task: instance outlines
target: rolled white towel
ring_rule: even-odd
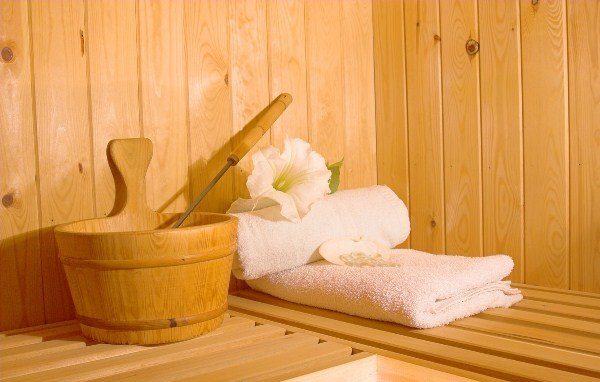
[[[342,237],[364,237],[380,242],[390,248],[394,247],[406,240],[410,232],[410,223],[406,206],[388,186],[374,186],[372,187],[340,191],[328,196],[313,205],[310,212],[297,224],[280,218],[278,213],[279,207],[275,206],[255,211],[235,214],[238,218],[238,250],[233,266],[233,274],[240,279],[254,279],[268,274],[293,268],[319,260],[318,249],[321,244],[330,239]]]
[[[476,257],[434,255],[414,250],[398,249],[393,251],[389,260],[399,265],[392,267],[360,267],[342,266],[321,261],[247,281],[253,289],[293,302],[367,318],[394,322],[418,328],[429,328],[444,325],[454,320],[476,314],[489,308],[507,307],[521,300],[522,296],[518,289],[511,288],[510,281],[500,281],[510,274],[514,264],[510,257],[503,255]]]

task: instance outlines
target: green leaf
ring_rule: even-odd
[[[327,166],[327,167],[331,172],[332,173],[329,185],[331,193],[332,194],[336,192],[339,186],[340,180],[340,171],[342,164],[343,166],[344,159],[342,158],[341,160],[335,163],[328,165]]]

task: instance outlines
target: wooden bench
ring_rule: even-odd
[[[157,346],[141,346],[96,344],[82,337],[78,323],[72,321],[0,333],[0,381],[54,381],[58,382],[81,381],[160,381],[275,381],[279,380],[361,382],[392,380],[409,380],[404,378],[411,375],[429,376],[435,379],[456,380],[452,375],[375,355],[334,341],[324,339],[317,334],[302,330],[291,331],[279,324],[261,324],[247,315],[232,317],[228,314],[222,327],[203,336],[187,341]]]
[[[447,326],[424,330],[419,330],[391,323],[370,320],[287,302],[252,290],[239,291],[229,298],[230,309],[238,314],[247,314],[257,318],[264,323],[274,323],[295,329],[320,334],[323,338],[336,341],[361,350],[381,355],[422,367],[476,380],[493,381],[499,380],[536,381],[600,381],[600,295],[594,294],[522,285],[515,285],[522,289],[525,299],[509,309],[492,309],[472,317],[458,320]]]

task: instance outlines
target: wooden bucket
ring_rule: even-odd
[[[213,330],[221,325],[227,306],[227,296],[233,255],[236,249],[237,220],[232,216],[208,213],[193,213],[179,229],[168,228],[177,220],[179,214],[163,214],[152,211],[146,203],[144,178],[152,156],[152,143],[147,139],[124,139],[110,141],[107,151],[116,182],[116,209],[120,211],[111,217],[81,221],[58,226],[55,231],[60,255],[84,335],[96,341],[120,344],[155,344],[185,340]]]

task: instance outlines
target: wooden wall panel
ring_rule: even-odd
[[[232,133],[238,136],[245,125],[270,102],[267,44],[266,0],[236,0],[230,2],[230,78],[232,101]],[[265,134],[256,146],[234,169],[234,196],[247,197],[246,179],[252,169],[251,155],[258,149],[270,143],[270,134]],[[238,139],[233,139],[234,146]]]
[[[373,50],[372,3],[360,0],[347,0],[341,2],[342,8],[342,38],[344,78],[345,150],[344,159],[345,166],[342,167],[342,175],[345,179],[344,183],[347,188],[352,188],[368,186],[377,183],[376,137],[375,118],[374,73]]]
[[[232,117],[230,88],[228,84],[229,58],[229,32],[228,27],[229,1],[217,0],[185,2],[185,38],[187,42],[187,59],[189,94],[190,132],[190,197],[194,198],[216,174],[225,163],[232,148],[230,142]],[[233,199],[233,172],[228,172],[200,204],[198,208],[203,211],[222,212],[227,210]]]
[[[445,253],[444,177],[443,154],[441,80],[439,8],[438,1],[405,0],[406,75],[407,79],[407,94],[409,137],[410,193],[411,247],[435,253]]]
[[[599,7],[596,0],[544,0],[534,4],[525,0],[405,0],[401,1],[217,0],[180,1],[154,0],[110,0],[12,1],[0,2],[0,49],[7,45],[14,50],[14,61],[0,61],[0,81],[6,95],[0,101],[0,265],[4,273],[0,281],[0,325],[2,329],[72,318],[74,313],[54,244],[52,228],[59,223],[108,214],[113,204],[113,183],[105,162],[105,144],[112,137],[144,135],[154,140],[155,148],[147,186],[150,206],[163,210],[180,211],[214,175],[239,137],[240,129],[277,94],[287,90],[295,101],[260,145],[271,143],[280,146],[285,135],[305,137],[329,162],[345,157],[341,188],[380,183],[391,185],[410,207],[412,229],[410,247],[437,253],[481,254],[508,253],[515,261],[514,281],[600,292],[600,232],[598,131],[600,106]],[[252,164],[248,156],[236,170],[227,175],[200,206],[203,210],[224,211],[237,195],[246,195],[246,178]],[[482,50],[471,58],[463,47],[467,38],[479,39]]]
[[[44,313],[39,236],[39,222],[36,151],[36,142],[33,109],[28,2],[0,2],[0,50],[4,50],[0,64],[0,82],[3,90],[0,99],[0,169],[0,268],[2,272],[0,279],[0,331],[25,326],[31,326],[44,323]]]
[[[569,152],[568,129],[566,43],[565,6],[564,0],[548,0],[532,5],[531,1],[521,0],[521,23],[523,86],[524,167],[525,235],[525,282],[552,287],[569,288],[569,263],[568,259],[569,237],[568,221],[569,211],[568,158]]]
[[[479,13],[480,41],[482,48],[480,53],[481,91],[481,123],[483,199],[483,255],[503,253],[511,256],[516,264],[511,276],[512,281],[523,282],[524,271],[523,245],[523,209],[522,118],[520,43],[520,21],[518,0],[505,1],[479,0]]]
[[[319,152],[331,163],[335,162],[344,156],[344,84],[341,41],[342,37],[341,6],[338,1],[305,1],[306,40],[306,52],[308,81],[307,85],[308,99],[308,116],[309,136],[313,148]],[[347,181],[343,176],[339,187],[344,187]]]
[[[293,102],[271,129],[271,144],[282,149],[285,136],[298,137],[308,141],[307,110],[307,95],[306,86],[307,76],[305,44],[306,38],[305,33],[304,0],[269,0],[267,4],[267,26],[269,61],[269,78],[270,92],[272,99],[284,91],[293,95]]]
[[[571,229],[570,266],[570,288],[578,290],[596,292],[600,292],[600,2],[591,0],[568,2],[569,69],[570,141],[570,178],[571,206],[570,225]]]
[[[378,183],[389,186],[404,202],[410,210],[408,156],[409,150],[406,102],[406,81],[404,19],[404,6],[402,1],[374,1],[373,6],[374,58],[375,101],[376,118],[377,172]],[[410,247],[410,237],[409,237],[402,247]]]
[[[143,135],[154,142],[153,158],[147,174],[147,194],[149,206],[159,211],[182,211],[187,205],[189,192],[187,183],[188,165],[188,95],[185,53],[184,14],[184,3],[179,1],[159,0],[139,0],[141,87],[141,98]]]
[[[442,60],[443,140],[445,211],[445,221],[446,253],[477,256],[482,254],[481,161],[479,99],[479,55],[466,55],[465,44],[470,39],[478,40],[477,11],[477,2],[473,0],[440,0],[440,7]]]
[[[58,260],[53,232],[53,228],[56,224],[94,217],[93,182],[93,161],[91,155],[87,70],[85,44],[84,3],[66,0],[52,2],[37,0],[31,2],[31,21],[36,107],[40,186],[42,233],[42,268],[46,323],[70,319],[73,315],[73,306],[62,268]]]
[[[94,0],[87,2],[87,18],[88,34],[87,43],[89,58],[89,74],[91,107],[90,111],[93,131],[96,212],[98,216],[107,216],[113,208],[115,194],[113,177],[109,167],[106,155],[107,143],[112,139],[141,136],[139,97],[137,26],[137,2],[133,0]]]

